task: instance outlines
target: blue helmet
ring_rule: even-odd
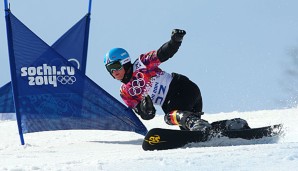
[[[116,61],[118,61],[123,65],[127,63],[131,62],[131,61],[130,57],[128,53],[125,49],[121,48],[114,48],[110,50],[106,53],[106,54],[104,58],[104,64],[106,65],[110,63],[112,63]]]

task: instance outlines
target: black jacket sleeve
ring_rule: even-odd
[[[173,57],[173,56],[178,50],[181,45],[182,42],[178,42],[171,39],[171,40],[162,45],[157,51],[157,56],[161,62],[163,62],[167,60],[172,57]]]

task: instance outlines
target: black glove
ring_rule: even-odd
[[[147,95],[136,107],[135,109],[134,107],[134,111],[140,115],[142,119],[147,120],[153,119],[155,116],[156,110],[153,105],[153,103],[149,95]]]
[[[171,39],[176,42],[182,42],[183,38],[186,33],[186,31],[185,30],[175,29],[172,31]]]

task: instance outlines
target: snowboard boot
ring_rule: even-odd
[[[175,110],[167,114],[166,114],[164,118],[166,123],[170,125],[179,125],[180,127],[180,129],[185,130],[196,131],[200,130],[204,131],[212,127],[211,126],[207,121],[201,119],[201,114],[202,116],[203,112],[197,112],[197,113],[186,111]]]
[[[190,116],[186,119],[186,127],[191,131],[205,131],[203,132],[210,130],[212,128],[211,124],[208,123],[208,121],[201,119],[198,118],[192,115]]]
[[[227,120],[226,123],[226,129],[229,130],[236,130],[247,129],[251,128],[248,125],[247,121],[243,119],[239,118],[234,118],[236,119]]]
[[[214,131],[219,132],[229,130],[235,130],[250,129],[250,128],[246,120],[239,118],[233,118],[235,119],[225,120],[218,121],[211,123],[211,124],[213,128]]]

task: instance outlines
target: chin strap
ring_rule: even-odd
[[[133,66],[132,68],[133,65],[130,63],[126,63],[128,64],[124,64],[125,74],[122,80],[120,81],[125,84],[129,82],[132,76],[133,70],[132,72],[133,68],[132,70]]]

